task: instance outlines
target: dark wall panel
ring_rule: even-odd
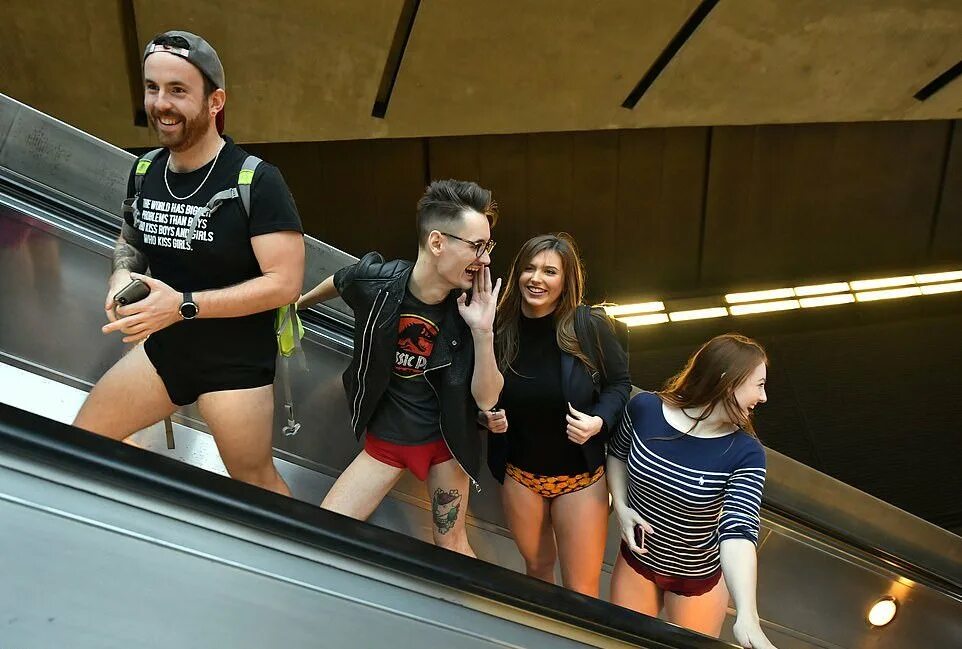
[[[959,262],[962,258],[962,121],[956,120],[953,124],[951,139],[948,145],[948,156],[939,209],[934,230],[931,253],[933,262]]]
[[[708,194],[702,284],[732,287],[765,281],[818,279],[834,276],[841,278],[918,265],[925,262],[932,217],[937,198],[948,123],[944,121],[714,128]]]

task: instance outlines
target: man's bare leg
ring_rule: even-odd
[[[224,464],[232,478],[287,496],[291,495],[289,488],[276,470],[272,453],[272,435],[274,404],[273,384],[255,388],[210,392],[200,396],[197,403],[201,414],[211,431]]]
[[[367,520],[401,476],[404,469],[386,464],[370,456],[366,451],[362,450],[352,463],[343,471],[321,503],[321,507],[359,520]]]
[[[465,524],[470,485],[469,477],[461,468],[456,460],[452,459],[435,465],[430,468],[427,480],[428,493],[432,506],[433,525],[432,525],[434,541],[437,546],[458,552],[472,557],[476,556],[467,539]]]
[[[118,361],[96,384],[73,421],[73,425],[88,431],[117,440],[123,440],[139,430],[154,424],[175,412],[177,408],[170,400],[164,384],[144,351],[143,344],[138,344]]]

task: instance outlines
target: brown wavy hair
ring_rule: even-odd
[[[518,325],[521,314],[521,294],[518,287],[521,273],[538,254],[547,251],[556,251],[562,260],[563,286],[553,315],[555,322],[558,347],[564,352],[577,358],[593,371],[597,369],[579,346],[574,324],[576,310],[584,299],[585,273],[576,242],[570,235],[563,232],[535,236],[524,243],[512,261],[507,282],[498,304],[495,322],[495,348],[498,365],[502,372],[511,369],[511,364],[518,355]]]
[[[725,334],[713,338],[701,346],[689,359],[683,370],[668,380],[659,395],[664,402],[679,409],[705,408],[700,415],[694,418],[692,429],[700,422],[708,418],[720,404],[731,422],[755,437],[756,435],[750,413],[747,417],[735,403],[734,392],[749,376],[760,363],[768,364],[768,358],[762,346],[750,338],[737,334]]]

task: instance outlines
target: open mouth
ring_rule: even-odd
[[[530,285],[527,285],[525,288],[529,295],[535,298],[538,298],[546,296],[548,292],[547,289]]]
[[[465,273],[472,277],[483,270],[484,266],[481,264],[472,264],[465,269]]]
[[[164,130],[168,130],[172,129],[180,124],[181,120],[174,117],[165,116],[155,118],[155,121],[158,126],[163,128]]]

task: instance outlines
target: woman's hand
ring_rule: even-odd
[[[479,411],[477,417],[478,423],[494,433],[502,434],[506,432],[508,428],[508,424],[505,411],[501,409],[499,410],[487,410]]]
[[[757,617],[742,616],[738,615],[733,627],[733,634],[739,646],[749,649],[777,649],[767,638],[761,628]]]
[[[566,416],[567,425],[566,430],[567,436],[569,440],[577,444],[582,445],[592,437],[600,432],[604,424],[604,420],[601,417],[589,415],[576,410],[569,402],[568,404],[569,412]]]
[[[621,533],[622,538],[631,551],[637,554],[644,554],[649,551],[644,547],[645,534],[653,535],[655,530],[634,510],[626,505],[615,503],[614,508]],[[636,529],[640,529],[642,533],[636,537]]]

